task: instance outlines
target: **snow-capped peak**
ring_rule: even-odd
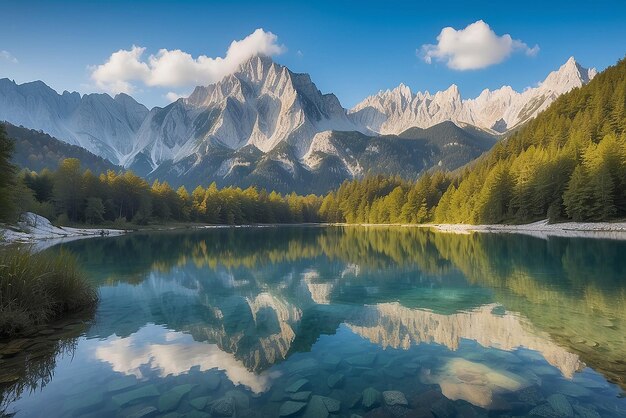
[[[412,127],[427,128],[443,121],[452,121],[458,124],[468,124],[496,132],[504,132],[534,117],[550,105],[558,96],[587,83],[597,74],[596,70],[583,68],[572,56],[557,70],[551,73],[536,87],[517,92],[507,85],[495,90],[484,89],[475,99],[462,99],[458,87],[454,84],[444,91],[440,91],[432,95],[427,92],[412,94],[409,88],[403,84],[393,89],[368,97],[349,111],[349,115],[352,120],[368,129],[381,134],[398,134]]]

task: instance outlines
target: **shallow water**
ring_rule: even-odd
[[[19,340],[0,343],[0,385],[3,411],[21,416],[270,416],[439,416],[626,416],[626,301],[626,242],[588,239],[542,239],[508,234],[455,235],[410,228],[269,227],[150,233],[79,241],[52,248],[47,251],[68,250],[76,254],[100,289],[100,303],[95,315],[71,318]]]

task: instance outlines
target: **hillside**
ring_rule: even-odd
[[[626,216],[626,59],[601,73],[588,84],[560,97],[552,106],[506,140],[496,145],[484,159],[460,176],[443,196],[435,212],[435,220],[439,222],[472,223],[525,222],[539,218],[583,220],[604,220]]]
[[[109,161],[93,154],[82,147],[68,144],[42,132],[12,125],[8,123],[3,123],[8,137],[14,140],[15,147],[12,161],[19,167],[38,172],[46,168],[52,170],[56,169],[62,160],[68,158],[76,158],[80,160],[83,168],[88,169],[96,174],[103,173],[109,170],[118,171],[122,169]]]
[[[321,209],[323,218],[334,221],[385,223],[394,222],[419,223],[433,221],[441,223],[519,223],[548,218],[552,221],[565,220],[590,220],[599,221],[626,217],[626,59],[599,74],[588,84],[573,90],[557,99],[549,108],[505,139],[499,142],[487,153],[457,172],[422,176],[416,183],[376,177],[344,184],[340,189],[326,196]],[[415,127],[402,135],[418,136],[426,131]],[[438,128],[447,130],[448,142],[456,130],[454,125]]]

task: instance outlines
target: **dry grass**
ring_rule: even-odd
[[[70,253],[51,254],[31,253],[28,249],[13,247],[0,250],[0,337],[8,337],[19,333],[33,326],[43,324],[58,318],[67,313],[77,311],[94,305],[98,298],[95,286],[88,281],[78,266],[75,258]]]

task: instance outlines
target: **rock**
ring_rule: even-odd
[[[210,374],[205,378],[204,383],[207,387],[208,390],[213,391],[217,390],[219,387],[221,383],[221,379],[219,375],[215,374]]]
[[[311,399],[306,408],[303,418],[327,418],[329,415],[326,405],[321,396],[315,395]]]
[[[147,406],[127,416],[127,418],[146,418],[154,416],[158,412],[156,407],[151,406]]]
[[[577,415],[581,417],[582,418],[601,418],[601,415],[597,412],[595,410],[578,405],[574,405],[573,408]]]
[[[90,391],[79,395],[67,400],[64,405],[65,409],[75,414],[80,413],[88,412],[98,407],[104,400],[104,395],[100,392]]]
[[[326,407],[329,413],[337,413],[340,411],[341,407],[341,403],[340,401],[333,398],[327,397],[322,397],[322,400]]]
[[[593,392],[586,388],[580,385],[569,382],[566,384],[564,384],[558,387],[557,391],[562,394],[565,395],[576,398],[583,397],[592,396]]]
[[[225,395],[223,396],[232,398],[235,404],[236,408],[240,410],[244,409],[248,409],[250,406],[250,400],[247,394],[242,391],[238,390],[230,390],[225,393]]]
[[[291,395],[291,400],[296,401],[304,402],[308,401],[311,396],[312,392],[310,391],[300,391],[302,392],[298,392]]]
[[[432,418],[434,417],[429,407],[427,406],[419,406],[416,408],[411,410],[411,412],[410,417],[415,418]]]
[[[339,373],[335,373],[330,375],[329,375],[327,379],[327,383],[330,388],[335,388],[340,387],[343,383],[345,377],[343,374]]]
[[[570,403],[564,395],[560,394],[553,394],[548,397],[547,400],[550,405],[558,415],[568,417],[573,416],[573,409]]]
[[[403,392],[397,391],[384,391],[382,394],[385,404],[389,406],[397,405],[406,406],[409,404]]]
[[[211,408],[211,413],[216,416],[227,417],[233,416],[235,412],[235,404],[233,398],[229,397],[224,397],[219,399],[214,402]]]
[[[154,384],[150,384],[131,391],[123,392],[113,396],[112,399],[115,404],[120,407],[130,404],[136,401],[159,396],[160,394],[158,390]]]
[[[389,411],[382,407],[378,407],[369,411],[365,414],[364,418],[388,418],[392,416]]]
[[[529,412],[529,416],[535,416],[547,418],[555,418],[560,417],[560,415],[554,411],[554,409],[548,404],[542,404],[535,407]]]
[[[285,389],[286,392],[295,393],[300,391],[306,387],[309,383],[310,382],[306,379],[298,379],[298,380],[294,382]]]
[[[348,357],[346,360],[347,363],[353,366],[357,366],[364,367],[371,366],[375,362],[376,358],[376,353],[367,353],[369,354],[364,354]]]
[[[197,410],[203,410],[211,399],[209,396],[205,396],[201,397],[195,398],[189,401],[190,405]]]
[[[290,374],[295,374],[315,370],[318,368],[318,363],[315,359],[311,358],[306,359],[302,360],[291,363],[288,367],[289,367]]]
[[[338,356],[333,354],[329,354],[325,356],[324,357],[322,361],[324,365],[328,368],[332,370],[335,370],[341,361],[341,357]]]
[[[158,402],[158,406],[159,412],[163,413],[171,411],[177,409],[184,395],[191,391],[195,385],[187,384],[183,385],[177,386],[160,396]]]
[[[201,411],[194,410],[184,414],[184,418],[211,418],[211,415],[205,412]],[[162,417],[165,418],[165,417],[166,416]]]
[[[380,403],[381,393],[377,390],[371,387],[367,387],[362,393],[362,398],[361,403],[365,409],[371,409],[381,404]]]
[[[431,412],[438,418],[450,418],[456,416],[456,411],[453,402],[444,397],[444,398],[439,400],[435,402],[431,405]]]
[[[353,394],[349,395],[346,399],[346,405],[347,403],[349,409],[354,409],[358,407],[361,403],[362,398],[362,394],[360,393],[356,393],[358,394]]]
[[[404,377],[405,373],[402,369],[396,368],[385,368],[384,370],[384,374],[389,377],[396,379],[400,379]]]
[[[524,403],[528,405],[535,406],[544,401],[544,399],[542,395],[539,391],[536,386],[531,386],[518,392],[518,399]]]
[[[307,405],[305,402],[287,401],[280,406],[279,415],[281,417],[288,417],[296,414],[303,410]]]
[[[137,385],[138,383],[137,379],[133,376],[127,376],[111,381],[107,386],[107,391],[111,392],[115,392],[129,388]]]

